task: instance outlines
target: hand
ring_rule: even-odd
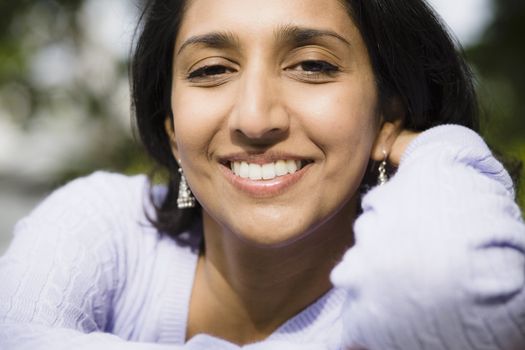
[[[525,291],[523,280],[525,263],[525,228],[511,191],[506,189],[510,181],[505,171],[492,155],[479,136],[464,127],[448,125],[427,134],[404,161],[403,168],[382,188],[368,192],[362,199],[363,212],[354,223],[355,243],[332,272],[331,277],[334,287],[347,289],[347,299],[342,311],[344,344],[351,346],[357,343],[372,349],[390,349],[394,343],[404,350],[428,348],[451,349],[477,349],[480,344],[471,339],[483,339],[483,345],[497,349],[525,349],[525,335],[508,327],[525,327],[525,321],[516,316],[525,314]],[[417,133],[400,130],[396,133],[386,129],[384,137],[378,141],[377,148],[390,150],[391,162],[398,162]]]
[[[420,134],[419,132],[410,131],[402,128],[401,121],[399,120],[392,122],[384,122],[379,131],[372,150],[372,159],[377,162],[384,161],[384,151],[388,152],[388,160],[394,167],[398,167],[402,156],[410,142]]]
[[[399,165],[401,158],[405,151],[407,147],[421,132],[415,132],[407,130],[401,130],[396,136],[391,146],[388,159],[390,163],[396,167]]]

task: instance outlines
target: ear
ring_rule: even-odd
[[[372,149],[371,155],[371,159],[375,161],[383,161],[385,157],[385,153],[390,157],[395,140],[403,130],[403,126],[405,118],[405,109],[399,97],[395,96],[391,97],[383,108],[381,119],[381,125]]]
[[[178,150],[174,129],[172,118],[171,119],[168,115],[165,119],[164,127],[165,125],[165,131],[168,137],[170,143],[170,147],[174,157],[179,163]]]
[[[397,137],[402,131],[402,119],[400,118],[390,122],[383,122],[372,148],[371,157],[374,161],[380,161],[384,160],[385,156],[385,151],[388,156],[391,153],[392,147]]]

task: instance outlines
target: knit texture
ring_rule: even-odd
[[[371,190],[362,201],[363,212],[355,224],[356,245],[346,253],[342,262],[332,271],[332,282],[348,292],[343,312],[344,343],[369,349],[407,350],[426,349],[439,350],[454,349],[514,350],[525,349],[525,229],[518,206],[514,202],[514,194],[510,177],[477,134],[465,128],[447,125],[434,128],[422,134],[410,144],[402,159],[398,173],[385,185]]]
[[[280,327],[265,341],[241,347],[207,335],[198,335],[185,343],[186,325],[190,297],[198,254],[199,239],[189,246],[180,246],[173,239],[159,234],[146,219],[145,211],[152,212],[148,194],[148,180],[143,176],[128,177],[100,172],[75,181],[56,191],[16,226],[12,243],[0,262],[0,350],[31,349],[120,349],[124,350],[169,349],[267,350],[280,349],[338,350],[350,346],[377,350],[456,349],[525,350],[525,229],[508,174],[494,158],[479,136],[463,127],[442,125],[422,133],[407,149],[397,173],[386,185],[372,189],[363,199],[363,212],[355,224],[356,242],[332,273],[333,289]],[[197,222],[189,235],[200,238],[200,227]]]

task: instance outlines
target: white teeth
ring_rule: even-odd
[[[276,173],[275,166],[273,163],[268,163],[270,164],[266,164],[262,165],[262,178],[265,179],[272,179],[276,177]]]
[[[248,178],[252,180],[262,180],[260,179],[269,180],[281,175],[292,174],[301,169],[301,161],[295,160],[278,160],[278,161],[261,165],[252,163],[242,162],[234,161],[236,162],[231,162],[230,166],[233,172],[238,176],[244,178]]]
[[[235,173],[239,176],[243,178],[249,178],[250,168],[247,162],[241,162],[239,168],[240,168],[238,173]],[[234,167],[235,169],[235,166]]]
[[[258,180],[262,178],[262,168],[260,165],[256,164],[249,164],[249,178],[253,180]]]
[[[275,162],[275,172],[277,176],[282,176],[287,174],[288,172],[286,165],[286,161],[282,160],[278,160],[280,161]]]
[[[235,174],[240,174],[241,164],[240,162],[233,162],[231,163],[233,168],[232,169]]]
[[[287,169],[289,173],[294,173],[296,172],[298,167],[297,168],[297,163],[293,160],[287,160],[286,163]]]

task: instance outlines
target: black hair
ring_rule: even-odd
[[[379,106],[386,120],[398,118],[389,111],[395,98],[402,105],[404,117],[404,127],[418,132],[440,124],[454,123],[479,131],[478,105],[471,72],[457,45],[434,12],[423,0],[341,0],[362,35],[368,51],[375,76],[379,97]],[[177,163],[171,151],[169,138],[165,130],[165,119],[172,114],[170,98],[171,94],[173,55],[175,41],[185,8],[185,0],[149,0],[140,19],[140,34],[132,57],[130,69],[132,104],[140,137],[147,151],[160,165],[168,170],[167,195],[156,208],[156,217],[150,220],[158,230],[180,240],[180,234],[185,231],[200,214],[200,207],[178,210],[176,202],[180,177]]]
[[[172,153],[168,136],[165,129],[165,121],[168,116],[172,116],[170,96],[171,96],[173,56],[175,41],[185,8],[185,0],[153,0],[147,2],[140,18],[138,30],[141,31],[131,60],[130,71],[132,109],[134,113],[136,126],[141,140],[149,155],[162,167],[168,170],[167,191],[166,195],[159,204],[156,198],[151,198],[155,208],[155,217],[149,217],[152,224],[162,233],[168,234],[183,243],[180,234],[190,227],[200,212],[200,205],[196,201],[196,208],[177,209],[178,190],[180,179],[177,162]]]
[[[422,131],[434,126],[448,123],[462,125],[479,132],[479,109],[471,72],[461,53],[460,45],[454,41],[439,18],[426,2],[421,0],[377,0],[369,1],[363,0],[355,1],[349,0],[344,2],[366,45],[375,75],[379,94],[380,105],[386,118],[395,118],[396,116],[386,111],[393,98],[398,98],[404,108],[405,118],[404,128],[416,131]]]

